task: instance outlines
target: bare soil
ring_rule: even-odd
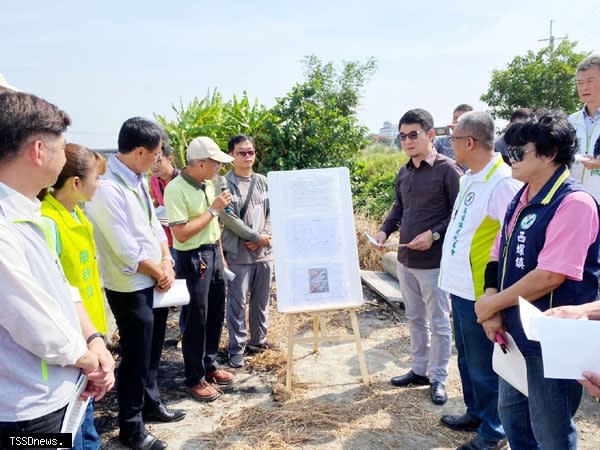
[[[388,383],[391,376],[402,374],[410,369],[410,340],[403,309],[385,303],[365,286],[365,303],[358,313],[363,347],[372,384],[362,385],[356,350],[353,343],[322,344],[318,353],[312,353],[312,345],[297,345],[295,349],[294,384],[290,393],[281,384],[285,375],[286,354],[282,351],[268,351],[258,356],[245,358],[245,368],[229,370],[235,373],[237,382],[232,390],[226,391],[222,397],[210,404],[199,403],[184,393],[182,352],[176,349],[178,311],[171,311],[159,377],[163,401],[170,407],[186,409],[187,415],[183,422],[146,424],[149,431],[169,443],[169,449],[349,449],[454,449],[473,436],[468,433],[453,432],[440,425],[439,418],[444,414],[463,414],[464,408],[455,352],[452,359],[447,387],[449,399],[444,406],[436,406],[429,400],[429,387],[411,388],[395,388]],[[586,394],[578,412],[579,449],[600,449],[600,404]],[[104,449],[124,449],[118,441],[117,406],[115,392],[111,392],[96,408],[96,425],[101,434]],[[269,340],[286,350],[286,332],[283,316],[272,306]],[[330,334],[349,333],[351,329],[348,313],[339,312],[329,315],[327,327]],[[297,326],[298,334],[311,335],[312,323],[306,314]]]

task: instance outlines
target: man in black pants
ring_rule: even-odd
[[[157,374],[165,333],[168,308],[152,309],[154,291],[166,292],[174,281],[174,261],[170,254],[165,233],[157,218],[142,177],[161,153],[161,129],[154,123],[141,118],[132,118],[124,122],[119,133],[119,153],[109,158],[107,171],[100,183],[93,200],[87,204],[87,211],[95,226],[95,236],[100,258],[100,266],[109,304],[114,314],[120,333],[121,362],[118,373],[119,424],[121,442],[134,449],[159,450],[166,448],[167,444],[147,432],[143,420],[174,421],[183,419],[186,413],[181,410],[168,410],[161,401],[157,383]]]
[[[187,150],[188,167],[166,187],[164,198],[168,221],[174,238],[173,245],[177,252],[178,276],[186,279],[190,300],[185,319],[182,346],[185,368],[185,383],[191,396],[197,400],[208,402],[216,400],[220,392],[208,383],[212,382],[222,387],[232,386],[233,374],[219,368],[216,359],[225,313],[225,284],[223,272],[223,257],[220,245],[220,229],[216,216],[231,203],[231,194],[226,190],[217,195],[213,179],[223,163],[231,162],[233,158],[222,152],[214,141],[207,137],[198,137],[191,142]]]

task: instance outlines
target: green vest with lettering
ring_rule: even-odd
[[[93,236],[93,226],[79,207],[75,206],[74,210],[79,220],[80,224],[63,205],[49,193],[42,202],[41,207],[42,215],[51,219],[57,224],[58,232],[62,248],[60,259],[65,274],[70,284],[78,289],[85,308],[96,329],[102,333],[106,333],[107,328],[104,298],[96,255],[95,242]]]

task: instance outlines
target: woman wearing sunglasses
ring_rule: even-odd
[[[485,295],[478,300],[475,308],[479,322],[483,325],[489,339],[495,341],[497,333],[510,332],[526,361],[529,397],[525,396],[503,379],[499,378],[499,416],[512,449],[577,449],[577,433],[573,418],[582,397],[582,386],[575,380],[544,379],[541,349],[539,343],[526,339],[519,315],[518,296],[525,298],[542,311],[558,306],[581,304],[596,298],[598,289],[600,239],[598,235],[599,218],[598,205],[592,196],[569,175],[577,147],[575,131],[563,113],[540,110],[526,122],[512,126],[505,138],[509,146],[513,177],[525,183],[508,207],[501,232],[497,238],[485,276]]]

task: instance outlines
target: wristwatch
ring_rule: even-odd
[[[208,211],[212,216],[213,218],[217,216],[218,216],[218,214],[217,210],[211,207],[210,208],[209,206]]]
[[[170,256],[163,256],[162,259],[162,261],[170,261],[173,267],[174,265],[175,267],[175,260]]]
[[[439,232],[434,232],[432,233],[433,241],[438,241],[440,238],[441,237]]]

